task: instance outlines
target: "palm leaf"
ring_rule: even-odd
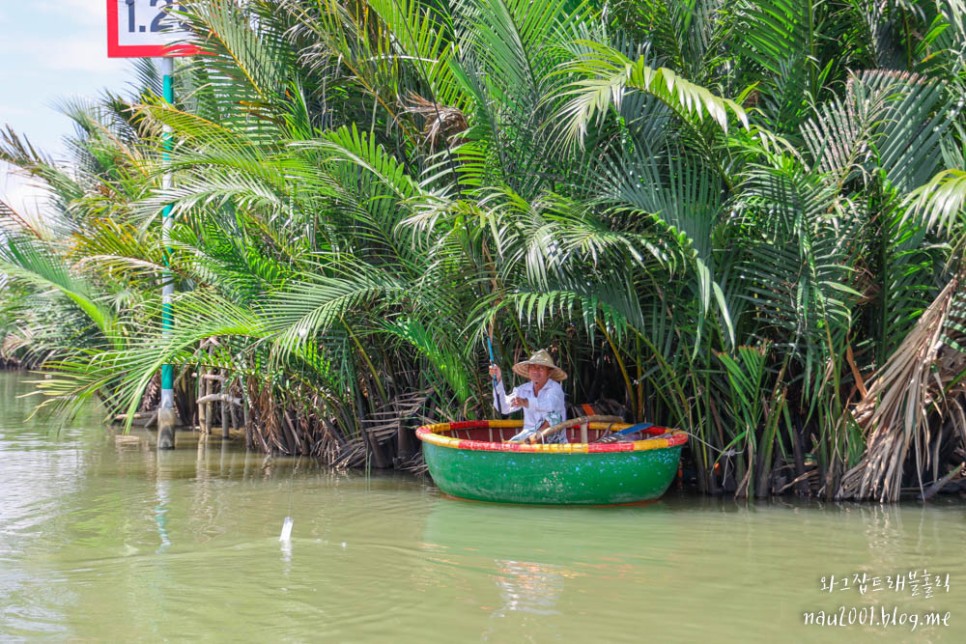
[[[625,94],[631,89],[648,93],[665,104],[685,123],[695,128],[705,117],[727,132],[731,115],[747,128],[748,120],[744,110],[732,100],[718,97],[705,88],[681,78],[670,69],[649,67],[643,57],[634,62],[612,48],[594,42],[582,42],[589,52],[562,68],[561,72],[577,76],[561,94],[569,99],[559,112],[562,133],[568,143],[581,143],[586,136],[590,124],[602,117],[612,106],[619,110]]]

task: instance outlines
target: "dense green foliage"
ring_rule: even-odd
[[[139,68],[143,92],[132,101],[113,96],[71,110],[79,128],[70,165],[51,163],[10,131],[3,138],[0,155],[51,187],[51,217],[37,225],[6,209],[2,217],[0,329],[8,354],[53,373],[42,385],[53,401],[72,404],[100,395],[115,413],[136,411],[163,361],[178,365],[181,416],[193,415],[198,369],[216,370],[243,401],[252,443],[267,449],[319,454],[335,462],[367,455],[383,466],[413,448],[397,418],[489,416],[484,336],[491,332],[502,365],[545,346],[571,375],[566,387],[572,402],[617,402],[628,416],[689,430],[697,481],[703,490],[760,496],[787,491],[833,496],[896,499],[904,485],[930,483],[964,457],[962,306],[966,17],[962,0],[639,0],[610,3],[563,0],[206,0],[189,2],[187,19],[209,55],[177,61],[175,106],[160,101],[157,71],[147,62]],[[169,203],[176,219],[169,259],[178,291],[173,335],[160,335],[160,212]],[[176,146],[167,163],[160,152],[162,126],[171,128]]]

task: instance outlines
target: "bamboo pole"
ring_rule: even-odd
[[[620,416],[602,415],[589,415],[567,420],[534,433],[527,437],[526,442],[531,444],[545,441],[546,437],[560,430],[579,425],[583,423],[596,422],[606,422],[616,424],[625,422]]]

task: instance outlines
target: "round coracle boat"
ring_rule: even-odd
[[[416,434],[423,443],[423,452],[430,474],[441,491],[451,496],[484,501],[535,504],[563,504],[586,505],[634,503],[658,498],[668,489],[678,470],[681,448],[687,441],[687,432],[650,425],[592,421],[581,422],[576,418],[563,429],[568,443],[507,442],[522,428],[522,420],[484,420],[433,424],[418,428]]]

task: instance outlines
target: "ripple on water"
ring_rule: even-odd
[[[247,454],[230,444],[203,444],[183,435],[175,452],[153,452],[150,434],[118,442],[97,425],[68,432],[66,441],[33,427],[11,431],[10,411],[0,402],[0,639],[125,640],[470,641],[659,641],[663,642],[904,641],[910,633],[852,629],[834,631],[803,628],[803,610],[886,601],[854,593],[822,594],[820,577],[862,571],[881,576],[922,566],[952,575],[952,592],[931,600],[889,597],[907,609],[945,608],[954,612],[954,626],[922,634],[929,641],[966,642],[966,561],[962,556],[963,504],[891,506],[808,503],[745,503],[671,495],[651,505],[610,508],[511,507],[442,498],[430,483],[408,477],[333,473],[305,459],[283,459]],[[278,542],[284,517],[294,518],[292,540]]]

